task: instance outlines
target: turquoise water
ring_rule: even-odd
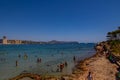
[[[91,43],[87,44],[82,43],[78,44],[35,44],[27,45],[29,44],[19,45],[0,45],[0,80],[7,80],[12,77],[16,76],[25,71],[33,73],[35,73],[43,75],[51,74],[53,75],[70,74],[72,71],[73,66],[74,68],[75,62],[73,60],[73,56],[77,57],[76,58],[76,60],[80,60],[86,57],[88,57],[94,54],[95,53],[94,49],[94,45],[96,44]],[[62,72],[56,72],[57,68],[58,68],[57,66],[65,62],[67,62],[68,66],[64,68]],[[38,57],[39,58],[41,59],[41,62],[37,62]],[[26,55],[27,55],[27,57],[23,56]],[[17,67],[16,64],[16,60],[17,62]]]

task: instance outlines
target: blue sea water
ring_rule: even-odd
[[[0,45],[0,80],[7,80],[18,75],[23,72],[28,71],[26,72],[34,73],[42,75],[56,75],[67,74],[71,74],[72,72],[72,68],[74,67],[75,63],[73,60],[74,55],[75,56],[77,61],[90,56],[94,54],[95,53],[94,48],[95,44],[93,43],[87,43],[73,44],[69,44],[65,43],[67,44],[30,44],[12,45]],[[68,66],[64,68],[62,72],[56,72],[57,68],[58,68],[57,66],[65,62],[67,62]],[[41,58],[41,62],[37,62],[38,57],[40,60]],[[17,67],[16,64],[16,60],[17,62]],[[25,56],[26,54],[27,56],[27,57]]]

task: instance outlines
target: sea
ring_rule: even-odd
[[[11,44],[7,45],[0,45],[0,80],[8,80],[22,73],[28,73],[26,72],[37,74],[39,74],[43,76],[48,75],[56,75],[58,76],[66,74],[71,74],[74,67],[77,63],[77,61],[79,61],[85,58],[92,56],[94,53],[95,55],[95,51],[94,49],[95,43],[66,43],[62,44],[23,44],[15,45]],[[59,69],[59,65],[65,63],[67,63],[66,64],[62,70],[61,72]]]

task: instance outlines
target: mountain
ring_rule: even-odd
[[[74,44],[72,43],[79,44],[79,42],[75,41],[61,41],[54,40],[46,42],[49,44],[62,44],[67,43],[71,43]]]

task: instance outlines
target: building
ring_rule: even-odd
[[[27,40],[8,40],[6,36],[3,36],[3,39],[0,39],[0,44],[42,44],[44,42],[39,42]]]
[[[20,40],[9,40],[8,39],[7,44],[22,44],[22,41]]]
[[[7,40],[7,37],[5,36],[3,36],[3,39],[0,39],[0,44],[22,44],[22,40]]]
[[[6,36],[3,36],[3,42],[1,43],[6,44],[8,43],[7,40]]]
[[[0,44],[7,44],[7,40],[6,36],[3,36],[3,39],[0,39]]]

